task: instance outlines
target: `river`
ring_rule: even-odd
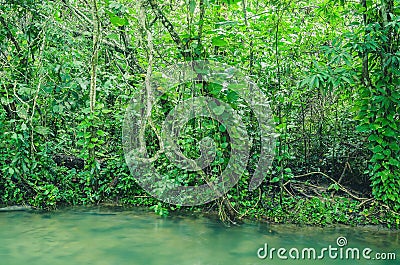
[[[197,214],[174,214],[164,219],[142,209],[129,209],[98,207],[74,207],[48,213],[28,212],[0,212],[0,265],[91,265],[206,265],[295,264],[369,264],[373,265],[390,264],[400,264],[400,232],[376,227],[354,227],[338,226],[321,228],[315,227],[303,227],[292,225],[272,225],[248,222],[239,226],[226,227],[217,220]]]

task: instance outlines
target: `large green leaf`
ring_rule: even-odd
[[[121,18],[117,16],[110,14],[110,20],[113,25],[117,27],[121,26],[128,25],[128,22],[126,18]]]
[[[215,47],[216,46],[222,47],[227,45],[228,44],[223,38],[219,37],[215,37],[212,39],[212,43]]]
[[[196,0],[190,0],[189,4],[189,8],[190,12],[191,13],[193,14],[195,10],[196,6]]]

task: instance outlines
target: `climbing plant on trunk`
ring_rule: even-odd
[[[399,6],[394,7],[394,0],[385,0],[371,3],[362,0],[363,32],[362,40],[353,44],[362,62],[362,83],[359,90],[359,108],[358,119],[361,121],[357,131],[368,134],[369,148],[372,153],[368,170],[370,176],[373,195],[396,211],[400,210],[400,119],[399,115],[400,109],[400,51],[399,47],[400,31]]]

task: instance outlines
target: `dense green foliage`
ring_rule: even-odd
[[[226,63],[240,69],[255,81],[271,102],[278,139],[273,167],[258,190],[248,191],[248,182],[259,156],[259,130],[256,120],[243,99],[233,91],[213,84],[183,85],[177,91],[167,92],[154,108],[152,115],[153,125],[146,128],[146,141],[148,152],[154,155],[159,148],[158,132],[162,121],[175,104],[194,95],[212,96],[228,103],[241,114],[254,144],[246,173],[225,198],[202,207],[206,209],[219,207],[220,213],[228,207],[221,202],[227,201],[239,216],[264,217],[271,221],[321,224],[336,223],[386,223],[399,226],[400,196],[400,2],[396,0],[369,0],[351,1],[313,0],[300,1],[274,0],[180,0],[159,1],[95,0],[88,1],[72,0],[45,1],[31,0],[0,0],[0,170],[0,204],[27,204],[40,208],[53,208],[61,205],[107,203],[150,205],[160,215],[176,208],[158,202],[146,194],[136,183],[125,163],[121,143],[122,120],[130,98],[141,90],[151,68],[154,76],[166,66],[181,61],[204,59]],[[210,119],[194,119],[187,124],[179,139],[183,152],[189,157],[199,157],[198,141],[207,135],[217,142],[217,156],[207,173],[218,176],[229,160],[229,136],[223,126]],[[158,170],[184,184],[197,184],[196,173],[186,173],[171,164],[162,154],[156,164]]]

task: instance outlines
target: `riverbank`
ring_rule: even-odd
[[[372,199],[367,203],[361,205],[358,201],[343,197],[307,198],[303,198],[288,196],[283,196],[281,203],[279,197],[275,197],[260,199],[252,206],[235,210],[237,214],[235,220],[222,220],[229,225],[255,221],[264,223],[280,225],[283,224],[288,225],[320,227],[345,226],[357,227],[356,226],[381,228],[393,230],[400,230],[400,214],[388,209],[388,207]],[[151,211],[155,214],[164,217],[181,214],[194,216],[199,215],[204,215],[210,218],[221,220],[220,210],[212,202],[206,205],[194,207],[179,207],[159,202],[150,197],[141,196],[136,198],[136,203],[124,203],[111,201],[94,204],[85,204],[86,207],[119,208],[123,210],[135,208],[139,208],[145,211]],[[26,205],[10,206],[0,205],[0,212],[9,211],[40,211],[49,212],[74,206],[66,204],[50,209],[42,209]],[[149,200],[142,200],[145,198]]]

